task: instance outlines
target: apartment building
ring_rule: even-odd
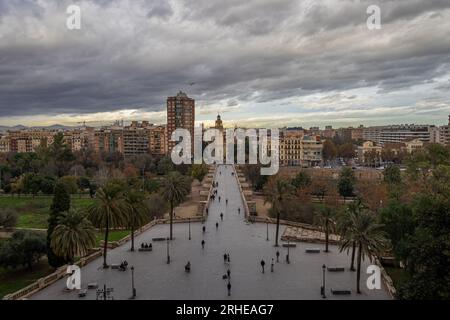
[[[187,129],[190,133],[192,138],[194,137],[195,117],[195,100],[188,97],[186,93],[180,91],[176,96],[167,98],[167,128],[168,152],[170,153],[172,149],[176,144],[176,142],[171,140],[172,133],[177,129]],[[193,149],[192,152],[193,155]]]
[[[416,125],[413,124],[409,125],[400,125],[382,126],[363,128],[362,138],[367,141],[372,141],[378,144],[392,143],[408,141],[409,140],[418,139],[424,142],[430,142],[430,129],[434,126],[424,125]]]
[[[296,166],[309,167],[319,165],[321,164],[323,159],[322,155],[323,149],[323,145],[320,136],[314,136],[304,135],[303,133],[288,131],[282,131],[280,138],[280,166]]]
[[[8,152],[27,153],[31,152],[35,152],[38,147],[42,145],[45,146],[50,145],[53,141],[53,136],[57,133],[56,131],[38,130],[22,130],[18,131],[8,131],[7,139],[3,144],[9,142]]]
[[[358,146],[357,150],[358,158],[358,162],[361,164],[365,164],[369,162],[373,162],[373,164],[377,164],[381,163],[381,159],[382,147],[377,145],[372,141],[367,141],[362,144],[362,146]]]
[[[450,116],[449,114],[448,121],[448,125],[443,126],[439,127],[439,143],[441,143],[443,145],[449,146],[450,148]]]
[[[422,140],[418,139],[411,139],[413,140],[405,141],[404,143],[406,151],[410,154],[414,152],[423,148],[424,147],[424,143]]]
[[[5,136],[1,136],[0,139],[0,153],[6,153],[10,152],[10,143],[9,138]]]
[[[155,126],[149,129],[149,143],[150,153],[154,155],[158,155],[162,156],[167,154],[167,130],[166,126]]]

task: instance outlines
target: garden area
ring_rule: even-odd
[[[38,229],[47,229],[47,221],[49,216],[49,212],[52,201],[52,197],[15,197],[5,196],[0,198],[0,208],[5,209],[10,209],[17,212],[18,218],[16,228]],[[74,209],[81,209],[86,208],[93,203],[93,200],[88,198],[73,198],[72,202]]]

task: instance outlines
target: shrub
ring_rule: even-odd
[[[33,265],[39,262],[42,257],[46,252],[46,239],[44,233],[25,231],[18,231],[13,234],[12,238],[5,242],[0,247],[0,266],[7,268],[17,268],[19,265],[31,269]]]
[[[0,226],[1,226],[6,229],[10,229],[14,228],[17,224],[18,220],[18,215],[16,211],[12,209],[8,208],[0,210]]]

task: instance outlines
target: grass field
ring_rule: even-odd
[[[112,230],[114,231],[110,231],[108,237],[108,242],[113,242],[118,241],[130,234],[130,231],[128,230]],[[98,231],[96,238],[97,242],[97,246],[99,246],[101,240],[104,240],[104,232],[102,232]]]
[[[31,284],[40,278],[44,277],[52,273],[53,269],[50,267],[44,258],[40,263],[34,266],[32,270],[24,269],[12,270],[8,269],[0,268],[0,299],[7,294],[12,293]]]
[[[17,227],[22,228],[27,228],[46,229],[50,206],[52,201],[51,197],[40,198],[24,197],[0,197],[0,208],[12,208],[18,211],[19,217]],[[75,198],[72,201],[72,206],[76,209],[85,208],[94,202],[92,199],[82,198],[83,199]]]

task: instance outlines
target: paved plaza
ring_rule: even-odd
[[[349,271],[349,257],[346,253],[341,254],[335,246],[330,247],[331,253],[305,253],[306,248],[324,248],[322,244],[298,243],[296,247],[290,249],[290,265],[285,262],[287,249],[283,247],[274,248],[275,225],[269,225],[269,241],[266,240],[266,224],[257,223],[251,224],[245,222],[243,207],[236,179],[232,174],[232,166],[220,166],[215,174],[219,185],[218,192],[221,197],[220,204],[217,198],[211,205],[208,218],[204,225],[207,231],[203,233],[201,223],[191,223],[192,240],[188,240],[188,224],[174,224],[174,239],[170,244],[171,263],[167,264],[166,242],[153,242],[153,252],[131,252],[129,243],[108,252],[108,263],[119,264],[123,259],[135,268],[135,285],[137,293],[136,299],[169,299],[192,300],[227,299],[258,299],[265,300],[288,299],[321,299],[320,288],[322,281],[322,265],[346,267],[345,272],[326,272],[327,299],[390,299],[384,287],[380,290],[368,290],[365,285],[367,277],[365,273],[368,261],[363,262],[363,270],[361,280],[362,294],[356,294],[356,272]],[[88,283],[97,282],[101,288],[104,284],[114,289],[114,299],[128,299],[132,293],[130,267],[126,272],[110,269],[102,270],[102,256],[82,268],[82,287],[86,287]],[[86,298],[78,298],[77,292],[64,292],[66,279],[62,279],[29,298],[31,299],[96,299],[96,290],[89,290]],[[143,242],[151,243],[153,238],[169,236],[169,225],[157,225],[136,238],[136,246]],[[348,296],[333,296],[330,292],[330,288],[339,289],[349,289],[352,293]],[[222,278],[229,268],[231,272],[231,296],[227,295],[227,281]],[[275,259],[277,249],[280,253],[280,262],[274,264],[274,273],[270,270],[271,260]],[[225,265],[223,257],[224,253],[230,253],[230,263]],[[191,264],[191,273],[185,273],[184,267],[189,260]],[[262,273],[260,263],[262,259],[266,262],[265,273]],[[280,226],[280,236],[286,227]],[[205,240],[205,248],[200,244]],[[223,213],[223,222],[219,216]],[[241,214],[237,213],[240,206]]]

